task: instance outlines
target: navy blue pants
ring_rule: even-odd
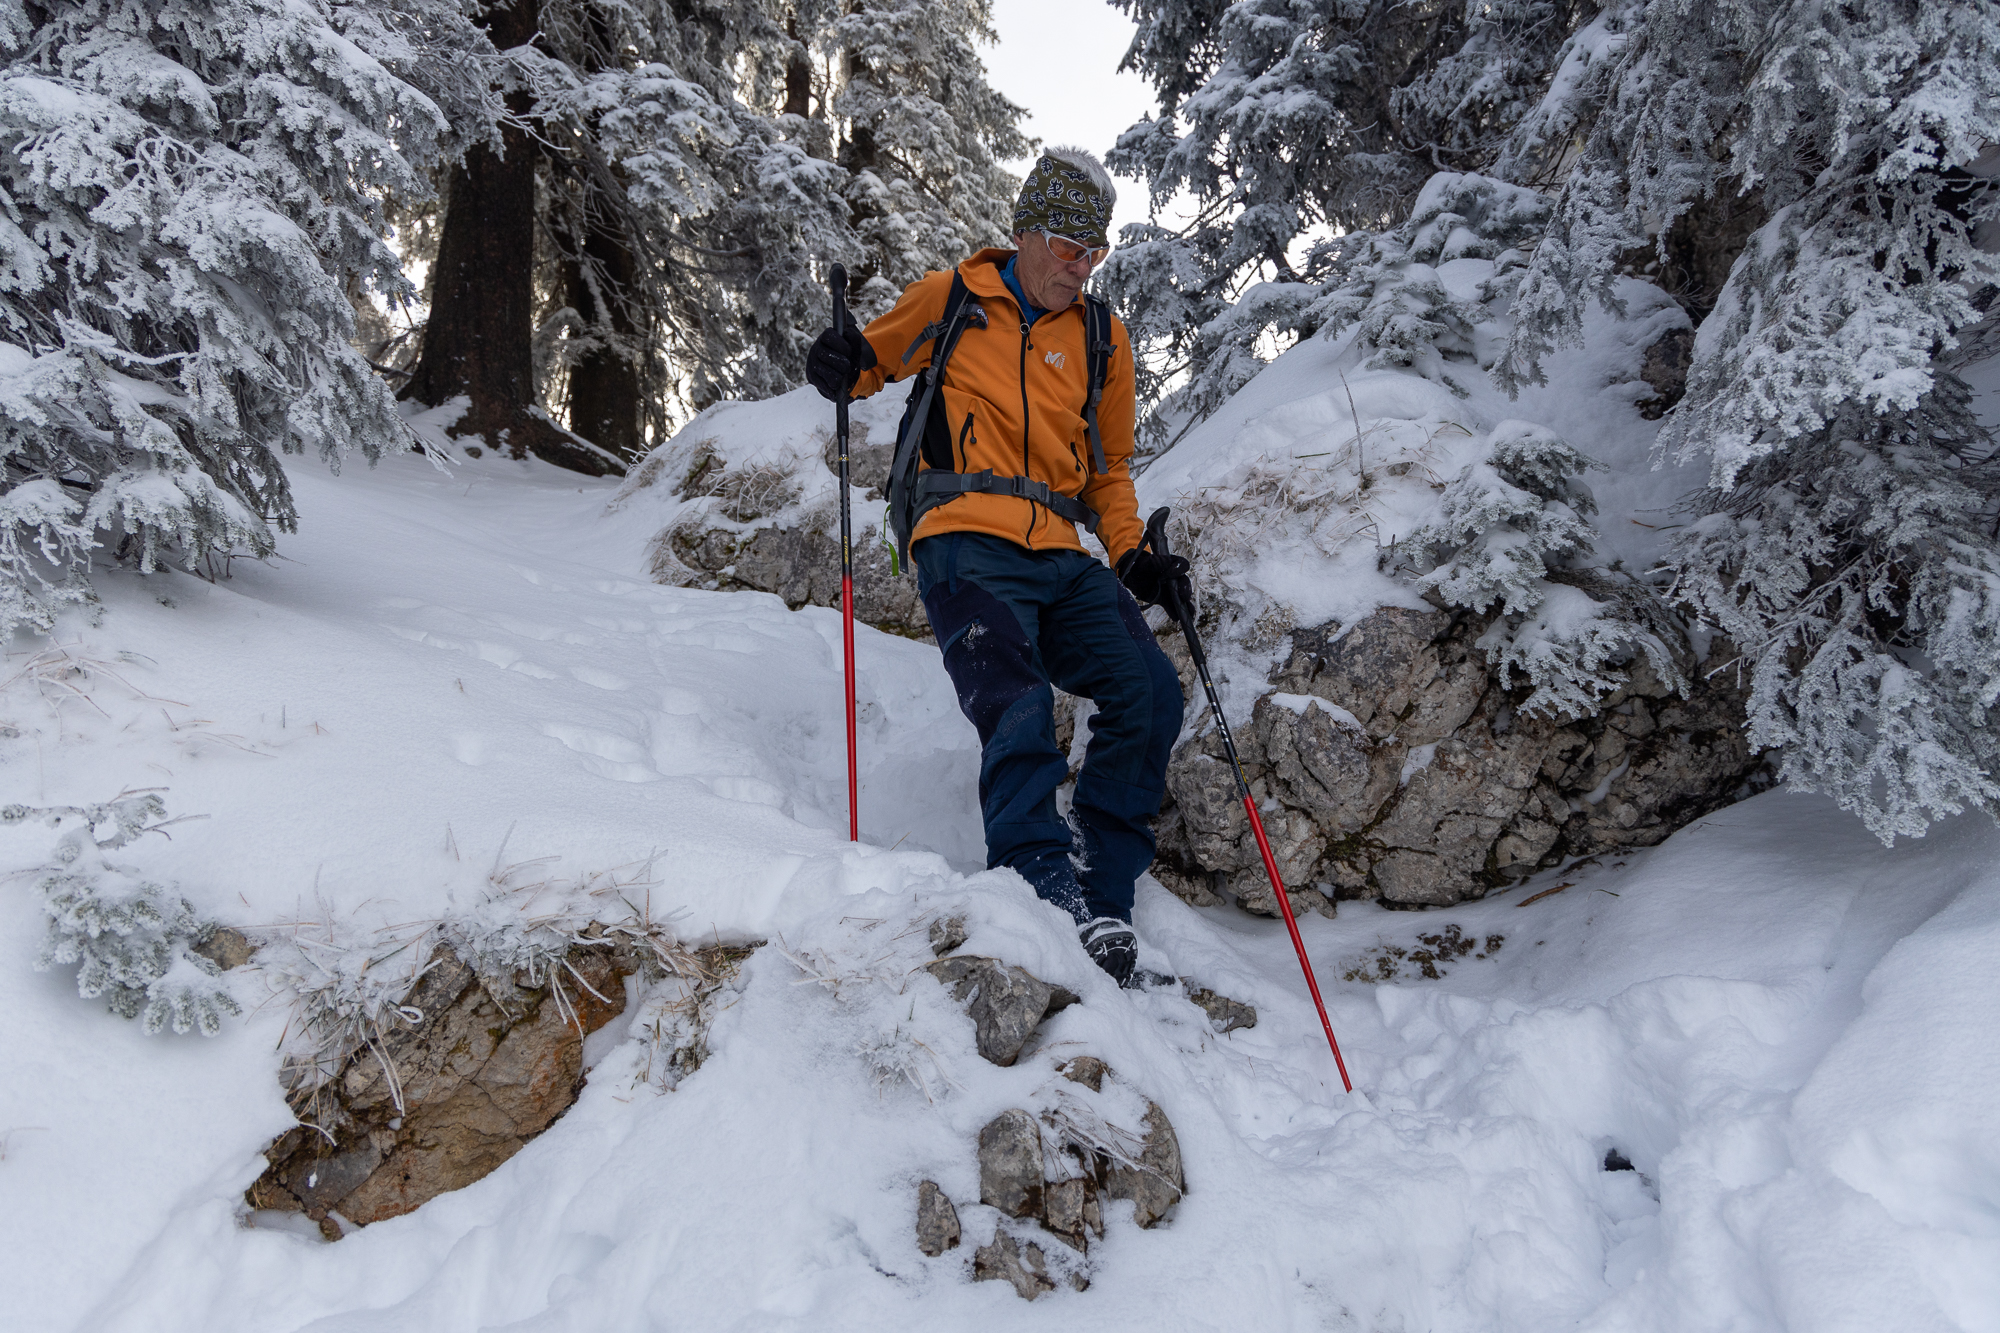
[[[1103,915],[1130,920],[1135,880],[1151,864],[1155,843],[1150,823],[1162,804],[1166,764],[1182,723],[1184,702],[1178,678],[1131,597],[1102,562],[1075,550],[1031,551],[989,534],[954,533],[922,540],[911,549],[922,598],[963,712],[977,729],[983,748],[979,788],[990,867],[1013,867],[1045,898],[1083,922]],[[1058,814],[1054,793],[1067,776],[1067,755],[1055,744],[1052,686],[1094,700],[1097,709],[1071,809],[1075,829]]]

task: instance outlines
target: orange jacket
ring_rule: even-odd
[[[950,358],[940,392],[955,441],[955,470],[1030,477],[1082,502],[1101,516],[1097,535],[1114,565],[1144,534],[1129,468],[1134,447],[1135,381],[1130,342],[1122,322],[1112,318],[1114,348],[1098,410],[1099,433],[1108,471],[1095,476],[1083,412],[1089,393],[1083,300],[1027,326],[1000,273],[1013,251],[995,248],[980,251],[958,266],[969,293],[984,308],[987,323],[969,320]],[[1075,525],[1024,497],[976,493],[961,495],[926,513],[912,539],[959,531],[988,533],[1032,549],[1084,549]],[[863,330],[877,356],[877,366],[861,374],[852,395],[866,398],[893,380],[913,375],[928,365],[936,342],[925,342],[905,365],[903,358],[926,325],[939,319],[949,296],[951,274],[938,270],[911,284],[895,307]]]

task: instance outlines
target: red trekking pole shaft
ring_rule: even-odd
[[[838,475],[845,712],[850,830],[850,840],[858,842],[858,771],[856,710],[857,676],[855,645],[851,524],[849,428],[849,398],[844,394],[836,404],[837,462]],[[843,337],[849,330],[849,318],[845,303],[846,273],[841,264],[833,264],[830,273],[834,331]]]
[[[1279,871],[1207,665],[1205,654],[1194,624],[1192,609],[1183,602],[1178,590],[1170,580],[1163,591],[1166,610],[1180,626],[1217,727],[1253,833],[1307,985],[1346,1091],[1352,1092],[1352,1085]],[[1163,557],[1170,555],[1164,526],[1170,510],[1163,507],[1150,516],[1142,542]]]

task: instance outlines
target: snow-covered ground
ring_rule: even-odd
[[[1422,914],[1343,903],[1339,919],[1301,921],[1357,1088],[1342,1094],[1279,924],[1196,909],[1144,883],[1137,918],[1155,963],[1258,1007],[1259,1025],[1221,1038],[1177,995],[1119,993],[1088,967],[1062,919],[1009,874],[979,873],[974,743],[931,648],[862,630],[863,846],[845,843],[838,616],[761,596],[654,587],[641,574],[650,519],[602,512],[612,485],[488,458],[443,477],[414,456],[336,476],[295,468],[303,525],[276,560],[223,581],[105,576],[103,618],[15,648],[0,676],[0,803],[79,804],[157,786],[179,824],[118,854],[228,923],[355,942],[480,907],[518,866],[557,886],[623,868],[689,942],[782,940],[752,957],[710,1037],[711,1059],[669,1092],[648,1079],[643,1003],[592,1043],[591,1080],[573,1110],[485,1181],[337,1241],[247,1223],[241,1196],[289,1118],[276,1077],[288,1009],[250,974],[237,983],[249,1014],[214,1039],[146,1035],[32,963],[43,926],[30,877],[0,887],[0,1322],[23,1330],[753,1330],[1077,1328],[1299,1330],[2000,1330],[2000,830],[1970,817],[1888,852],[1824,801],[1778,792],[1723,810],[1648,853],[1570,869],[1482,903]],[[1090,1258],[1091,1288],[1028,1303],[966,1271],[994,1216],[977,1205],[973,1136],[998,1110],[1047,1100],[1056,1057],[1089,1051],[1170,1114],[1186,1157],[1189,1192],[1167,1225],[1143,1233],[1117,1212]],[[943,913],[969,917],[970,943],[1083,993],[1011,1070],[986,1065],[940,987],[909,971],[929,956],[922,925]],[[968,1243],[933,1260],[914,1244],[915,1182],[926,1177],[961,1202]],[[1391,952],[1452,927],[1499,950],[1451,961],[1431,980]],[[0,869],[40,864],[51,834],[34,823],[0,830]]]

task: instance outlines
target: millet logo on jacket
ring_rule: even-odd
[[[1065,360],[1064,352],[1052,351],[1046,354],[1045,359],[1046,363],[1060,369],[1064,368]]]

